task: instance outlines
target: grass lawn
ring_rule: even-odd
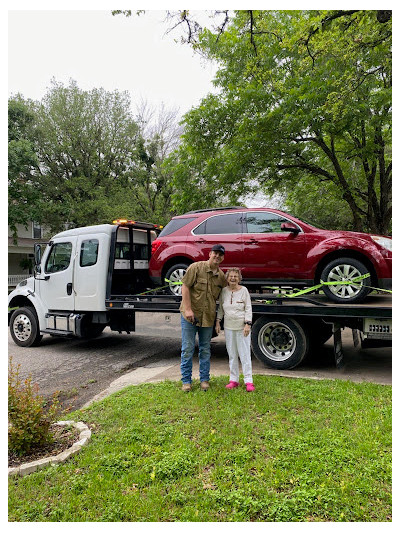
[[[227,377],[213,378],[208,393],[201,392],[197,381],[192,393],[182,393],[178,381],[128,387],[85,410],[73,413],[75,419],[92,425],[92,440],[74,458],[65,463],[9,482],[9,521],[106,521],[115,522],[214,521],[329,521],[386,522],[391,520],[391,387],[367,383],[358,384],[344,381],[321,381],[255,375],[256,393],[246,393],[244,387],[231,391],[225,389]]]

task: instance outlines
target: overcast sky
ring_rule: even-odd
[[[178,107],[182,113],[197,105],[207,93],[214,90],[211,81],[215,72],[215,66],[195,55],[190,46],[179,43],[179,32],[164,34],[169,26],[165,21],[166,11],[147,11],[144,15],[127,18],[121,15],[112,17],[110,10],[97,11],[61,10],[27,10],[13,11],[11,6],[8,15],[8,95],[20,93],[26,98],[41,99],[49,88],[52,78],[67,84],[72,77],[81,89],[89,90],[95,87],[109,90],[129,91],[133,104],[145,100],[157,107],[162,101],[169,107]]]

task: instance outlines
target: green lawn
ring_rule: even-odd
[[[179,382],[167,382],[130,387],[84,410],[74,413],[74,418],[92,425],[92,440],[72,459],[62,465],[47,468],[23,478],[9,480],[9,521],[155,521],[246,521],[391,521],[391,387],[367,383],[255,376],[256,393],[246,393],[244,387],[231,391],[225,389],[226,377],[212,378],[209,393],[200,392],[198,381],[192,393],[182,394]]]

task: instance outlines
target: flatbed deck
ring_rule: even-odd
[[[370,294],[361,304],[338,304],[330,301],[322,294],[311,295],[307,297],[290,297],[267,293],[251,295],[253,314],[299,315],[338,318],[392,318],[392,299],[390,295]],[[179,312],[181,297],[165,295],[118,295],[106,300],[106,309],[132,309],[143,312]]]

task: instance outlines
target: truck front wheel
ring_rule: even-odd
[[[10,332],[14,341],[18,346],[25,347],[35,346],[39,344],[42,338],[40,333],[39,322],[35,310],[31,307],[21,307],[13,312],[10,321]]]
[[[277,369],[290,369],[295,367],[301,363],[308,351],[308,338],[304,329],[296,320],[282,317],[260,317],[254,323],[251,334],[251,343],[253,352],[258,359],[269,367]]]

